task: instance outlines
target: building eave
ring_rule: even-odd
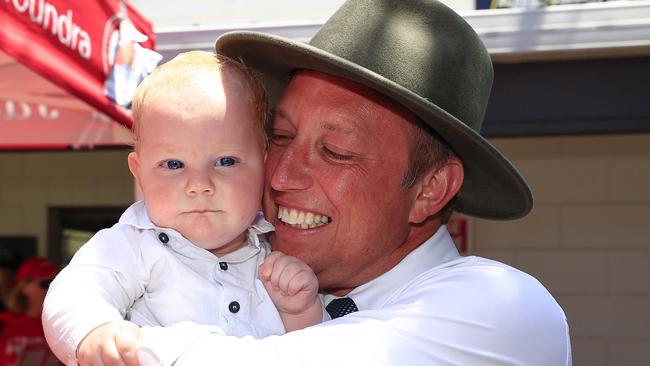
[[[460,13],[480,36],[495,62],[517,62],[549,59],[584,58],[639,55],[650,55],[650,0],[615,1],[569,5],[561,5],[530,9],[500,9],[465,11]],[[236,30],[250,30],[274,34],[307,42],[320,28],[323,22],[312,22],[278,23],[249,23],[212,26],[194,26],[156,29],[158,51],[168,58],[179,52],[194,49],[212,50],[216,38],[226,32]]]

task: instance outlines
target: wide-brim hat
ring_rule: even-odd
[[[278,100],[295,69],[305,69],[318,71],[352,80],[385,95],[411,111],[443,138],[463,161],[465,178],[455,204],[455,210],[468,215],[492,219],[512,219],[525,216],[532,209],[532,195],[526,182],[506,157],[479,135],[493,80],[493,70],[488,52],[476,33],[459,15],[438,1],[426,0],[347,0],[323,26],[308,44],[278,36],[250,31],[228,32],[216,40],[216,52],[242,61],[263,74],[272,104]]]

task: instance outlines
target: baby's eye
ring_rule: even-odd
[[[222,157],[218,159],[217,158],[216,165],[221,166],[232,166],[236,164],[237,162],[235,158],[233,157]]]
[[[181,161],[177,160],[168,160],[164,162],[163,163],[163,167],[172,170],[180,169],[184,167],[184,165]]]

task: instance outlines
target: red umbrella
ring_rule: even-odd
[[[0,149],[42,149],[91,146],[127,143],[130,139],[128,131],[110,119],[130,128],[132,120],[128,109],[133,90],[162,58],[153,51],[155,39],[151,24],[124,0],[5,0],[0,2],[0,48],[6,55],[0,53]],[[30,75],[26,67],[41,76]]]

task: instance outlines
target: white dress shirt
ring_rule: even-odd
[[[194,245],[172,229],[156,227],[149,218],[143,202],[137,202],[124,212],[117,224],[99,232],[77,252],[68,266],[64,268],[51,285],[44,304],[43,319],[45,333],[50,346],[56,355],[68,365],[76,364],[75,351],[82,338],[92,329],[107,322],[126,319],[142,326],[167,326],[186,321],[218,326],[227,335],[261,338],[273,334],[284,334],[284,328],[280,316],[258,277],[258,268],[271,249],[262,234],[274,229],[260,213],[248,230],[246,246],[219,258],[206,250]]]
[[[572,364],[568,326],[565,314],[547,290],[534,277],[501,263],[478,257],[460,257],[447,230],[443,225],[436,234],[411,253],[394,268],[373,280],[351,291],[349,295],[356,303],[359,311],[309,328],[262,339],[226,336],[219,330],[185,324],[176,328],[145,327],[144,331],[151,351],[166,365],[201,365],[210,363],[233,365],[371,365],[376,366],[417,365],[490,365],[567,366]]]

